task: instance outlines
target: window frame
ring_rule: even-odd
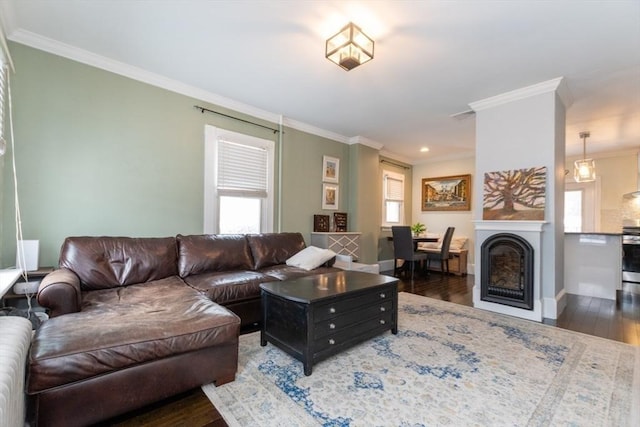
[[[581,232],[599,232],[601,227],[600,228],[601,217],[600,213],[601,187],[600,177],[598,176],[595,181],[589,182],[578,183],[573,180],[568,178],[565,182],[564,192],[582,190],[582,210],[581,214],[582,218],[582,228]],[[564,229],[564,218],[563,219],[563,231]],[[563,196],[563,204],[564,202],[564,194]]]
[[[397,225],[405,225],[405,190],[406,178],[404,174],[384,169],[382,171],[382,216],[381,221],[382,227],[387,228]],[[402,191],[401,190],[402,199],[393,199],[387,198],[387,179],[389,178],[401,181]],[[387,212],[387,202],[390,201],[400,202],[399,213],[399,222],[397,223],[387,222],[388,215]]]
[[[219,234],[220,207],[219,196],[231,196],[230,192],[218,191],[218,168],[217,168],[219,141],[227,141],[239,144],[263,148],[267,153],[267,164],[266,197],[254,197],[261,200],[261,215],[260,233],[273,232],[274,204],[275,142],[245,134],[227,130],[210,125],[205,125],[204,170],[204,211],[203,230],[205,234]],[[253,197],[250,195],[239,195],[239,197]]]

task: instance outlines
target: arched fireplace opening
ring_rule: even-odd
[[[489,302],[507,305],[533,311],[533,292],[534,288],[533,275],[533,249],[529,242],[517,235],[508,233],[501,233],[490,236],[481,244],[481,300]]]

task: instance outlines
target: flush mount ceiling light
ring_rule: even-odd
[[[362,32],[361,28],[352,23],[351,22],[336,34],[327,40],[326,45],[326,58],[333,62],[345,70],[348,71],[373,59],[374,47],[374,41]]]
[[[574,178],[576,182],[590,182],[596,180],[595,167],[595,163],[593,159],[586,159],[586,138],[590,136],[590,132],[586,131],[579,134],[583,141],[583,160],[576,160],[574,164]]]

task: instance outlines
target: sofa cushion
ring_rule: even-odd
[[[288,259],[306,247],[304,240],[301,233],[287,232],[283,233],[277,233],[255,234],[246,236],[250,246],[254,262],[254,269],[257,270],[274,265],[285,264]]]
[[[66,268],[74,272],[80,280],[81,289],[86,290],[104,289],[146,282],[165,278],[177,274],[177,256],[176,241],[174,237],[160,238],[100,237],[70,237],[65,239],[61,249],[59,264],[60,268]]]
[[[224,305],[250,299],[260,299],[260,283],[273,281],[277,279],[270,276],[254,271],[231,271],[229,272],[219,272],[188,276],[183,279],[189,286],[202,293],[216,303]]]
[[[253,261],[247,240],[244,235],[177,235],[178,251],[178,270],[181,277],[211,272],[234,270],[251,270],[253,266]]]
[[[87,292],[83,296],[82,311],[52,318],[43,323],[35,334],[30,355],[29,383],[28,392],[34,393],[62,385],[88,379],[152,361],[222,344],[237,342],[240,320],[237,316],[186,285],[176,275],[162,280],[137,285]]]

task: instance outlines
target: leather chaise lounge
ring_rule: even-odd
[[[326,266],[309,271],[285,265],[286,260],[304,248],[305,244],[301,233],[274,233],[255,235],[197,235],[160,238],[94,237],[69,237],[62,245],[58,268],[43,279],[38,294],[38,303],[48,309],[50,319],[44,322],[35,334],[30,352],[27,385],[30,405],[30,421],[39,426],[69,426],[94,424],[199,386],[213,382],[219,385],[234,380],[237,368],[239,328],[255,324],[260,318],[260,283],[337,270]]]

